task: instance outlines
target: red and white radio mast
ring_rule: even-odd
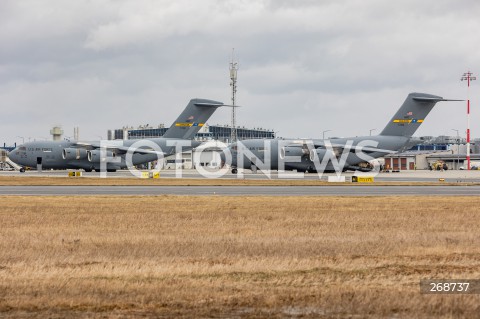
[[[476,78],[469,70],[468,72],[464,73],[462,77],[461,76],[461,81],[467,80],[467,165],[469,171],[471,169],[470,162],[470,103],[469,94],[470,82],[477,79]]]

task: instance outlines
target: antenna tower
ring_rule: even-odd
[[[236,118],[236,102],[237,82],[237,78],[238,62],[234,62],[234,49],[232,49],[232,60],[231,60],[229,68],[230,72],[230,78],[231,80],[230,85],[232,89],[232,98],[231,96],[232,103],[231,126],[231,131],[230,142],[233,143],[237,141]]]
[[[477,79],[476,78],[469,70],[468,72],[464,73],[462,77],[461,76],[461,81],[467,80],[467,152],[466,156],[467,162],[467,169],[471,171],[470,150],[470,97],[469,99],[470,92],[469,94],[470,88],[470,82]]]

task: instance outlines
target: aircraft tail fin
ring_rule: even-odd
[[[410,93],[400,108],[380,134],[384,136],[400,136],[411,137],[421,125],[429,113],[438,101],[460,101],[458,100],[447,100],[438,96],[422,93]]]
[[[193,139],[200,129],[204,126],[206,121],[210,118],[217,108],[224,105],[222,102],[204,99],[192,99],[190,101],[185,109],[166,132],[162,137],[168,138],[189,139]]]

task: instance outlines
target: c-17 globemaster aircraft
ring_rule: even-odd
[[[107,156],[106,171],[111,172],[125,168],[130,165],[138,165],[154,161],[161,157],[166,157],[198,146],[200,142],[192,141],[195,135],[215,111],[218,107],[225,106],[222,102],[204,99],[192,99],[182,113],[162,137],[140,140],[95,141],[91,142],[71,141],[36,141],[23,144],[11,151],[8,156],[13,162],[24,167],[36,167],[40,164],[43,169],[83,169],[87,172],[100,171],[102,162]]]
[[[272,139],[268,140],[260,139],[245,140],[231,145],[221,154],[222,162],[231,165],[232,173],[236,174],[238,168],[257,170],[297,170],[297,172],[340,172],[348,170],[361,171],[366,169],[360,165],[369,161],[401,150],[409,145],[409,140],[425,119],[436,103],[442,101],[461,101],[459,100],[447,100],[435,95],[420,93],[410,93],[400,108],[379,135],[344,138],[302,140],[286,139]]]

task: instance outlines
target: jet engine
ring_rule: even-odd
[[[62,150],[62,155],[63,159],[68,160],[76,160],[85,159],[87,156],[87,152],[85,149],[79,148],[66,148]]]
[[[91,151],[87,151],[87,157],[89,162],[100,162],[100,158],[101,152],[100,150],[89,150]],[[111,151],[104,151],[104,156],[109,157],[114,157],[117,155]]]
[[[305,156],[309,154],[309,150],[308,149],[305,145],[301,147],[299,146],[289,146],[281,147],[280,150],[280,157],[281,159],[285,159],[286,156],[301,156]]]

